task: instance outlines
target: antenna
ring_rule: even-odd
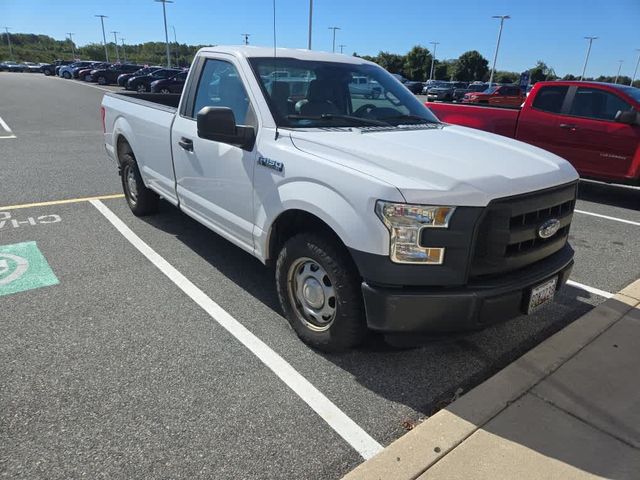
[[[276,60],[277,52],[276,47],[277,43],[276,30],[276,0],[272,0],[273,10],[273,61],[274,59],[273,66],[273,72],[274,78],[271,82],[275,82],[277,78],[276,73],[277,70],[276,65]],[[275,136],[274,140],[277,140],[279,136],[278,126],[276,121],[275,132]]]

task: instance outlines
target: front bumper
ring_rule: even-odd
[[[368,327],[376,331],[392,333],[431,332],[451,332],[478,329],[488,325],[512,318],[524,312],[531,288],[558,275],[557,290],[568,280],[573,264],[573,249],[567,244],[564,248],[553,255],[526,268],[488,280],[477,281],[462,287],[445,288],[439,287],[396,287],[378,286],[363,282],[362,287]]]

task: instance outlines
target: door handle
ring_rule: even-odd
[[[183,137],[181,137],[177,144],[185,150],[189,151],[193,151],[193,141],[190,139]]]
[[[559,126],[560,128],[572,130],[576,130],[576,126],[575,124],[571,124],[561,123]]]

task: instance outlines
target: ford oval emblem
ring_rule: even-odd
[[[546,221],[539,226],[537,232],[539,237],[545,239],[549,238],[556,234],[560,227],[560,220],[553,218]]]

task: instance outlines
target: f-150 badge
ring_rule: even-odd
[[[284,164],[281,162],[276,161],[265,157],[259,156],[258,159],[258,165],[259,165],[275,170],[279,172],[282,172],[284,168]]]

